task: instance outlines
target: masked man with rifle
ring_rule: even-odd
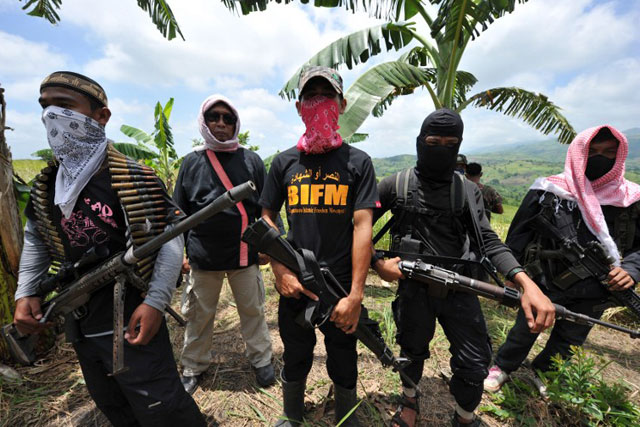
[[[161,182],[152,171],[119,153],[105,136],[105,127],[111,115],[105,91],[98,83],[80,74],[65,71],[52,73],[41,84],[39,102],[43,109],[42,118],[55,159],[37,176],[26,211],[27,221],[19,275],[14,322],[20,332],[28,334],[36,333],[52,324],[42,322],[40,286],[48,271],[59,271],[88,258],[86,254],[118,254],[131,244],[139,245],[159,234],[183,215],[167,195]],[[88,390],[97,406],[114,426],[134,426],[205,425],[204,419],[193,399],[183,388],[178,374],[163,313],[171,300],[182,264],[183,238],[179,236],[163,245],[157,253],[135,264],[135,274],[149,286],[145,296],[135,287],[125,285],[122,324],[127,325],[123,356],[128,372],[115,373],[114,350],[114,285],[105,286],[91,294],[87,303],[66,316],[65,330],[76,351]],[[86,268],[100,264],[101,260],[93,260]]]
[[[640,317],[640,298],[631,290],[640,277],[640,231],[638,217],[640,210],[640,186],[624,178],[628,145],[626,137],[614,128],[606,125],[588,129],[580,133],[569,146],[563,173],[536,180],[517,211],[508,232],[507,243],[532,277],[543,286],[544,291],[554,303],[562,304],[570,310],[597,318],[601,316],[611,297],[628,306]],[[505,342],[499,350],[484,386],[487,391],[498,391],[507,380],[510,373],[518,369],[527,356],[538,335],[527,328],[521,311]],[[561,320],[556,323],[544,348],[535,358],[531,365],[534,370],[549,371],[552,357],[557,354],[567,358],[570,354],[570,346],[584,344],[591,327]],[[544,395],[544,387],[539,386]]]
[[[337,133],[339,116],[347,106],[343,95],[342,79],[335,70],[324,67],[308,67],[301,72],[299,86],[299,99],[296,106],[306,128],[297,145],[277,155],[273,161],[260,201],[263,208],[263,217],[275,227],[275,220],[285,202],[289,231],[287,239],[296,247],[310,250],[321,265],[329,268],[348,293],[347,297],[340,299],[329,319],[318,328],[324,333],[327,353],[327,370],[334,383],[336,407],[335,417],[338,422],[356,405],[357,359],[355,331],[359,321],[370,256],[369,250],[372,231],[372,210],[378,202],[375,175],[371,160],[364,152],[342,142],[341,136]],[[313,352],[316,341],[315,330],[304,326],[295,320],[307,308],[309,300],[318,301],[318,296],[302,286],[294,272],[272,259],[277,288],[280,294],[278,325],[284,346],[282,379],[283,385],[284,415],[278,426],[299,425],[303,417],[306,379],[313,362]],[[343,425],[358,426],[355,411]]]
[[[374,212],[376,219],[389,209],[393,212],[391,232],[392,241],[390,255],[399,257],[385,260],[376,253],[371,261],[373,268],[387,281],[400,279],[397,295],[393,308],[397,329],[397,341],[401,348],[401,355],[412,361],[404,370],[416,385],[421,378],[425,359],[429,358],[429,343],[434,334],[436,318],[441,325],[450,343],[452,376],[449,386],[456,403],[451,425],[480,425],[480,420],[473,414],[482,397],[482,383],[487,375],[491,356],[491,347],[486,326],[477,296],[403,278],[398,266],[400,259],[418,259],[469,275],[470,263],[464,262],[477,253],[491,261],[501,273],[523,291],[522,302],[529,329],[538,332],[554,323],[554,307],[531,280],[491,228],[484,212],[481,193],[476,185],[454,171],[463,133],[463,121],[456,112],[442,107],[425,118],[417,138],[417,166],[381,180],[378,186],[382,207]],[[403,380],[403,398],[391,424],[397,427],[414,426],[419,412],[417,390]]]

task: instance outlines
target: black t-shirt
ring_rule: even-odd
[[[287,239],[297,247],[311,250],[321,265],[329,267],[339,281],[351,283],[351,252],[353,237],[353,215],[355,210],[375,208],[379,203],[374,169],[370,157],[362,151],[347,144],[343,145],[337,149],[323,154],[307,155],[293,147],[277,155],[273,161],[260,201],[263,207],[278,212],[285,201],[289,231]]]
[[[186,233],[185,239],[187,254],[191,265],[197,269],[216,271],[239,269],[242,218],[237,206],[233,206],[217,214]],[[184,159],[180,169],[173,195],[174,202],[188,215],[198,212],[226,191],[224,186],[212,167],[205,150],[189,153]],[[240,148],[233,152],[217,152],[216,156],[233,185],[238,185],[250,180],[255,183],[258,191],[242,202],[247,213],[249,225],[261,215],[261,208],[258,203],[259,195],[263,188],[266,175],[265,167],[260,157],[256,153]],[[257,252],[249,248],[248,265],[257,263]]]
[[[49,204],[52,214],[52,220],[62,241],[65,251],[65,260],[72,263],[76,262],[92,247],[106,246],[111,256],[126,249],[126,226],[123,210],[116,194],[111,187],[111,179],[108,169],[103,166],[89,181],[82,191],[69,218],[64,218],[59,208],[53,204],[54,191],[49,192]],[[80,328],[83,334],[88,335],[113,330],[113,286],[106,286],[93,293],[86,306],[87,313],[80,321]],[[137,306],[143,301],[138,290],[128,285],[125,300],[125,320],[127,321]],[[25,212],[28,218],[37,221],[31,199]],[[56,186],[52,180],[49,189]],[[55,179],[54,172],[51,177]]]

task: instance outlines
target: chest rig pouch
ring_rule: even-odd
[[[544,193],[540,200],[541,209],[538,216],[542,217],[555,226],[555,232],[545,229],[541,220],[536,217],[533,224],[537,232],[535,240],[525,248],[525,269],[532,278],[539,278],[544,285],[548,287],[547,281],[560,289],[565,290],[582,280],[592,277],[590,273],[579,265],[566,265],[566,259],[565,248],[560,243],[563,239],[578,240],[578,227],[582,220],[578,207],[574,207],[563,204],[572,202],[564,202],[556,196],[550,193]],[[636,203],[627,208],[615,208],[614,226],[612,232],[612,236],[621,254],[632,248],[635,238],[637,223],[640,212],[640,203]]]
[[[396,194],[396,202],[392,210],[393,215],[390,232],[391,236],[390,251],[401,254],[404,260],[415,260],[421,255],[432,256],[439,256],[438,252],[431,243],[429,229],[437,218],[447,213],[421,206],[417,179],[413,167],[399,172],[396,176],[395,190]],[[456,173],[451,184],[450,195],[451,211],[455,219],[454,223],[457,232],[464,232],[462,217],[468,205],[462,176]],[[445,298],[448,293],[448,288],[437,286],[429,286],[427,292],[429,296],[437,298]],[[468,252],[469,243],[467,238],[465,245],[465,253]]]

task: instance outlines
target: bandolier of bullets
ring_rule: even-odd
[[[155,174],[153,169],[135,162],[116,150],[110,143],[107,150],[108,158],[108,164],[113,188],[116,192],[124,209],[127,232],[128,245],[132,244],[136,247],[150,240],[163,231],[167,224],[167,207],[164,197],[164,190]],[[157,255],[156,253],[139,261],[135,268],[136,273],[147,285],[150,280]]]
[[[65,259],[65,250],[61,239],[57,229],[53,223],[51,213],[50,194],[49,189],[54,182],[53,175],[57,170],[57,163],[53,161],[49,161],[46,167],[37,175],[31,190],[31,200],[37,220],[37,228],[46,244],[51,260],[50,273],[54,274],[57,273]]]

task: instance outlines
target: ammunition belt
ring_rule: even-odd
[[[57,273],[65,259],[65,250],[58,231],[53,222],[50,210],[50,186],[55,182],[54,175],[57,171],[57,163],[50,160],[47,164],[36,177],[32,187],[30,196],[36,219],[37,228],[41,235],[48,249],[51,260],[50,273],[54,274]]]
[[[116,192],[123,208],[127,231],[128,246],[132,245],[136,248],[164,231],[167,221],[167,204],[164,197],[164,189],[159,182],[153,169],[138,163],[122,154],[109,144],[107,149],[108,165],[111,177],[112,187]],[[135,271],[145,284],[149,283],[158,252],[141,260],[136,264]]]

